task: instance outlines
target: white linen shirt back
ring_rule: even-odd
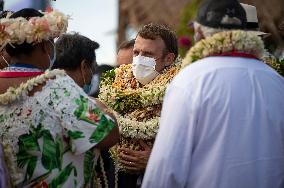
[[[167,90],[162,111],[160,127],[145,174],[143,184],[143,188],[176,188],[181,187],[204,188],[284,188],[284,79],[266,64],[255,59],[236,57],[209,57],[198,61],[182,70],[171,83]]]

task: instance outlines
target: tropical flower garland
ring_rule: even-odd
[[[18,169],[17,164],[17,160],[15,156],[13,155],[13,151],[10,145],[6,143],[2,143],[3,147],[4,155],[5,162],[9,172],[11,184],[14,185],[16,185],[20,183],[24,178],[24,173],[23,173]]]
[[[131,70],[131,65],[123,65],[111,72],[107,73],[104,77],[101,84],[99,99],[113,110],[119,123],[119,127],[122,135],[126,137],[146,139],[154,139],[157,132],[160,113],[160,106],[162,103],[164,94],[168,84],[180,69],[180,65],[181,59],[178,59],[174,65],[168,68],[161,74],[148,84],[144,85],[139,84],[134,77]]]
[[[132,110],[149,106],[159,104],[161,103],[167,86],[171,80],[178,72],[180,68],[180,64],[176,64],[166,69],[163,73],[158,76],[152,81],[144,86],[139,83],[134,77],[131,68],[131,64],[127,65],[123,65],[116,69],[104,74],[102,80],[100,90],[99,99],[104,102],[112,109],[117,112],[124,114]],[[181,58],[176,61],[181,62]]]
[[[284,60],[277,59],[277,58],[270,54],[267,54],[263,59],[265,63],[274,69],[281,75],[284,77]]]
[[[116,164],[116,168],[119,170],[124,170],[123,165],[119,163],[118,156],[118,148],[123,147],[130,148],[136,150],[140,150],[142,149],[137,139],[142,139],[152,144],[158,131],[161,106],[166,89],[168,85],[173,78],[179,71],[181,67],[181,59],[177,58],[176,62],[171,66],[165,69],[163,73],[158,76],[152,81],[144,86],[136,80],[132,72],[132,65],[123,65],[116,69],[108,72],[104,75],[101,84],[99,99],[112,109],[117,119],[121,135],[121,139],[120,143],[112,148],[110,152]]]
[[[16,100],[17,100],[24,96],[27,96],[28,92],[33,90],[34,87],[44,83],[48,80],[58,75],[62,76],[65,75],[65,71],[56,69],[51,71],[48,70],[43,74],[28,80],[27,82],[23,83],[18,87],[17,88],[11,87],[9,87],[7,91],[3,94],[0,95],[0,105],[6,105],[15,101]]]
[[[211,55],[216,55],[228,52],[234,52],[234,51],[246,53],[254,56],[259,59],[262,58],[265,51],[263,42],[260,37],[253,32],[237,30],[232,30],[234,31],[229,31],[221,32],[200,41],[193,47],[190,49],[182,63],[182,68],[183,68],[192,63],[200,59],[207,57]]]
[[[1,50],[8,44],[22,44],[23,42],[32,43],[36,43],[53,38],[55,38],[66,32],[68,24],[69,17],[57,11],[52,11],[48,12],[41,12],[45,15],[42,17],[33,17],[28,20],[22,17],[14,18],[2,18],[0,21],[0,38]]]

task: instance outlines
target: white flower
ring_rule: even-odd
[[[29,91],[32,91],[35,85],[36,86],[42,84],[51,78],[58,75],[58,76],[62,76],[66,74],[65,73],[63,70],[58,70],[56,69],[52,71],[48,71],[44,74],[36,77],[29,80],[25,83],[23,83],[17,88],[10,87],[7,91],[6,93],[0,95],[0,104],[2,104],[6,105],[16,100],[18,100],[23,96],[27,95]]]
[[[9,43],[21,44],[26,41],[28,43],[35,43],[40,42],[43,40],[47,40],[50,38],[54,38],[66,32],[68,24],[69,17],[64,15],[61,12],[53,11],[49,13],[47,12],[43,12],[44,16],[42,17],[34,17],[28,20],[22,17],[16,18],[5,18],[1,19],[0,24],[5,27],[0,32],[0,40],[2,48]]]
[[[237,31],[229,31],[221,32],[200,41],[193,47],[189,51],[184,59],[182,64],[182,68],[183,68],[197,60],[204,58],[210,55],[220,54],[226,52],[230,52],[234,50],[240,52],[249,53],[255,56],[260,59],[264,51],[264,45],[262,40],[258,36],[251,32],[243,31],[235,30]]]

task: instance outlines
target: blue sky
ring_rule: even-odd
[[[116,33],[118,22],[118,0],[57,0],[53,3],[53,7],[65,13],[66,14],[71,15],[72,19],[69,23],[68,31],[75,31],[80,32],[80,34],[84,35],[96,41],[101,45],[97,52],[97,59],[98,63],[103,64],[113,64],[115,60],[116,50]]]
[[[112,64],[115,62],[116,50],[116,34],[118,23],[118,0],[58,0],[54,1],[51,1],[53,7],[57,10],[61,11],[66,14],[70,15],[72,19],[69,22],[68,32],[71,31],[75,31],[94,40],[100,44],[100,47],[97,51],[97,60],[99,64]],[[29,0],[5,0],[6,8],[15,4],[20,4],[26,2],[27,6]]]

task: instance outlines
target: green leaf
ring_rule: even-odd
[[[64,94],[67,98],[68,97],[70,96],[70,92],[65,88],[64,89]]]
[[[74,140],[78,139],[83,138],[85,137],[83,133],[84,132],[78,131],[73,131],[69,130],[68,133],[68,137],[69,135],[70,139]]]
[[[38,159],[35,153],[38,152],[40,152],[40,148],[37,141],[38,137],[41,134],[39,133],[41,129],[40,124],[39,127],[35,128],[32,129],[32,132],[28,133],[30,134],[21,135],[18,140],[19,150],[17,154],[17,164],[19,168],[25,168],[23,167],[27,166],[27,168],[24,181],[28,180],[31,178],[32,178],[36,165]]]
[[[60,169],[61,167],[61,154],[59,145],[56,143],[55,142],[52,136],[48,130],[44,130],[46,131],[43,131],[43,146],[42,159],[41,159],[43,167],[49,171],[56,168]]]
[[[99,116],[103,115],[102,111],[98,108],[93,108],[92,111],[93,113],[98,115]]]
[[[86,116],[84,116],[86,113],[88,109],[88,104],[87,99],[86,99],[82,96],[80,96],[80,98],[75,100],[75,102],[78,106],[76,110],[75,109],[74,114],[77,118],[78,119],[82,119]]]
[[[57,138],[56,139],[56,152],[57,164],[59,164],[58,168],[59,168],[60,171],[62,168],[63,161],[64,149],[63,140],[59,137]]]
[[[74,175],[76,173],[76,169],[73,165],[72,162],[70,163],[61,171],[60,172],[58,176],[54,178],[48,186],[50,188],[59,188],[63,186],[63,185],[68,179],[72,171],[74,171]]]
[[[114,122],[111,120],[107,119],[105,115],[102,115],[99,124],[97,126],[95,131],[94,131],[89,139],[90,142],[93,143],[98,143],[102,140],[110,133],[114,126]]]
[[[95,168],[94,170],[94,162],[95,156],[93,150],[90,150],[86,152],[84,158],[84,187],[85,187],[89,184],[92,179]]]
[[[3,123],[5,119],[4,115],[2,113],[0,116],[0,123]]]
[[[26,178],[26,180],[30,180],[32,178],[36,165],[37,161],[37,157],[31,157],[29,160],[27,167],[26,174],[25,180]]]
[[[39,151],[40,149],[39,145],[38,144],[36,136],[33,136],[35,135],[31,133],[29,134],[21,135],[19,138],[19,142],[20,150],[25,151]]]
[[[28,153],[25,151],[19,151],[17,154],[17,166],[20,168],[24,168],[24,166],[28,164],[29,161],[32,156]]]
[[[115,77],[115,69],[111,69],[113,70],[106,71],[105,73],[102,73],[101,80],[101,82],[105,82],[112,83],[114,81]]]
[[[32,178],[34,171],[36,166],[37,158],[36,156],[33,156],[25,151],[19,151],[21,152],[17,153],[17,164],[19,168],[25,168],[23,167],[27,166],[26,175],[25,173],[25,178],[24,182],[29,179]]]

